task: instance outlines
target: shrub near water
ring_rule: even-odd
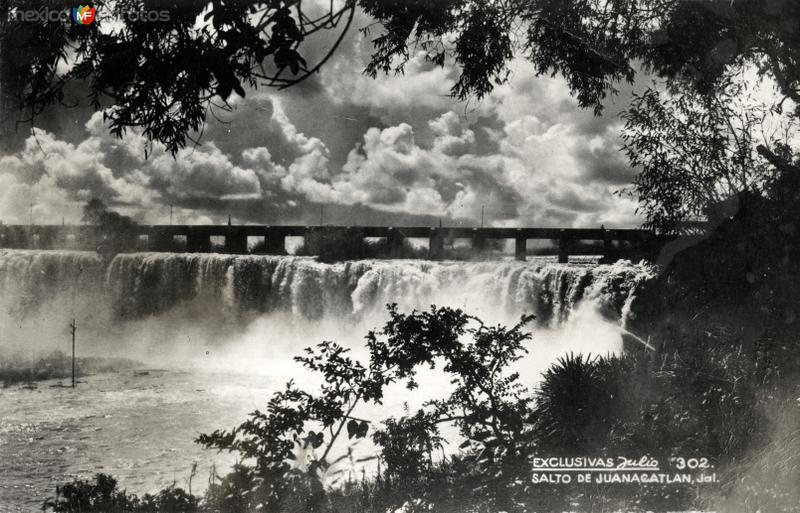
[[[305,494],[304,508],[308,511],[326,511],[332,506],[324,492],[322,476],[334,478],[343,471],[337,465],[343,458],[331,459],[337,445],[345,440],[364,438],[371,433],[380,450],[385,468],[381,477],[398,499],[410,500],[423,498],[426,478],[434,466],[433,449],[440,441],[437,427],[445,422],[455,425],[464,437],[475,468],[489,475],[499,472],[503,475],[520,469],[521,445],[515,442],[523,433],[523,418],[529,401],[515,374],[508,371],[509,365],[524,355],[523,343],[530,336],[522,331],[524,322],[512,328],[489,327],[459,310],[444,308],[404,315],[391,306],[389,320],[381,333],[370,332],[366,338],[370,357],[366,365],[351,359],[346,348],[325,341],[296,359],[308,369],[322,375],[324,383],[316,395],[300,390],[291,382],[269,402],[266,412],[254,412],[246,422],[230,432],[219,431],[199,438],[206,447],[237,452],[245,461],[252,462],[247,508],[263,507],[267,511],[282,511],[288,502],[297,502],[299,490]],[[409,388],[416,388],[415,375],[420,366],[434,366],[438,364],[452,379],[454,392],[445,400],[429,401],[425,409],[394,419],[388,419],[381,428],[358,418],[355,412],[358,407],[381,403],[386,386],[402,381]],[[491,486],[477,495],[503,509],[507,498],[501,487]],[[309,463],[298,468],[290,464],[299,450],[310,453]],[[398,454],[398,446],[408,444],[416,457],[412,460]]]
[[[80,480],[57,488],[57,497],[46,501],[43,506],[43,510],[51,509],[55,513],[75,513],[79,512],[96,513],[147,513],[152,512],[175,513],[192,513],[198,510],[198,499],[188,494],[181,489],[172,487],[167,488],[154,495],[146,494],[141,498],[118,489],[117,482],[113,477],[103,474],[97,474],[92,481],[84,481]]]

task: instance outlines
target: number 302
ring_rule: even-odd
[[[708,458],[691,458],[687,459],[680,457],[674,459],[676,466],[677,470],[681,470],[688,469],[692,470],[697,469],[705,469],[709,468]]]

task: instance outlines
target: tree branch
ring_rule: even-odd
[[[766,147],[765,145],[757,145],[756,151],[778,170],[784,173],[800,173],[800,167],[797,166],[777,155]]]

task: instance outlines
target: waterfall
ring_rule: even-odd
[[[54,293],[61,290],[96,288],[102,278],[102,262],[95,253],[76,251],[1,250],[0,251],[0,291],[5,295],[14,291],[31,293]]]
[[[383,310],[387,303],[397,303],[402,310],[428,308],[431,304],[458,307],[492,321],[509,321],[525,314],[534,314],[540,326],[557,327],[566,321],[578,304],[589,302],[608,320],[624,321],[623,312],[639,285],[654,275],[653,267],[621,261],[614,265],[556,264],[542,261],[440,262],[409,260],[373,260],[325,264],[308,257],[153,253],[121,254],[105,265],[94,253],[62,251],[31,251],[1,250],[0,255],[0,290],[4,297],[24,297],[28,306],[34,306],[69,291],[80,296],[92,295],[96,301],[104,301],[118,320],[142,319],[181,308],[200,319],[208,316],[235,321],[244,317],[279,311],[312,321],[333,318],[360,319]]]

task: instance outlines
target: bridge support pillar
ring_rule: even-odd
[[[568,263],[569,259],[569,241],[566,237],[559,238],[559,244],[558,263]]]
[[[304,255],[319,255],[320,249],[321,230],[317,229],[314,227],[307,227],[303,235],[303,242],[302,246],[304,250]]]
[[[525,261],[527,254],[527,239],[523,237],[517,237],[515,240],[515,259],[519,261]]]
[[[149,246],[150,251],[159,252],[168,252],[172,251],[174,247],[173,239],[173,235],[169,230],[160,229],[156,227],[151,230],[148,237],[150,248]]]
[[[433,228],[429,237],[429,260],[442,260],[444,257],[444,231],[440,228]]]
[[[209,233],[204,233],[195,228],[191,228],[187,236],[187,252],[194,253],[209,253],[211,250],[211,239]]]
[[[397,229],[392,227],[389,230],[387,237],[387,241],[389,256],[389,258],[396,259],[403,258],[403,251],[404,235]]]
[[[57,227],[48,226],[38,228],[38,244],[37,249],[43,249],[47,250],[56,248],[59,244],[58,238],[59,234]]]
[[[600,263],[611,263],[613,247],[612,241],[609,234],[607,230],[603,229],[603,257]]]
[[[53,241],[52,240],[53,249],[60,249],[68,247],[68,233],[64,226],[57,228],[54,234]]]
[[[21,226],[17,226],[12,228],[10,235],[11,245],[8,247],[23,249],[31,249],[32,240],[32,236],[30,227]]]
[[[272,255],[281,255],[286,254],[285,239],[285,235],[281,233],[277,230],[268,228],[265,239],[266,253]]]
[[[248,254],[247,239],[247,234],[243,230],[233,229],[229,228],[226,232],[225,239],[225,252],[229,254]]]
[[[485,251],[487,247],[486,238],[482,232],[478,231],[479,230],[474,228],[471,243],[472,241],[472,249],[477,253],[481,253]]]

